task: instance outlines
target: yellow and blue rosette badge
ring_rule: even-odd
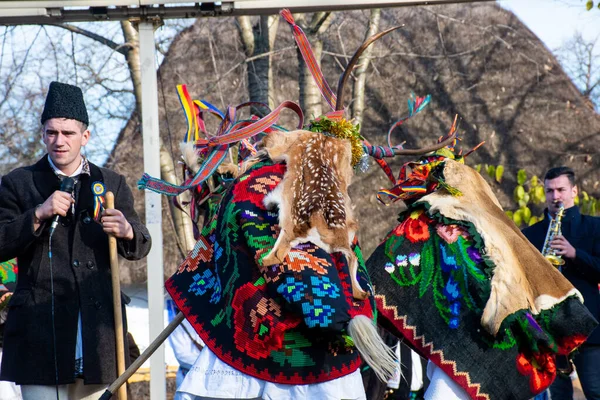
[[[104,209],[106,189],[103,182],[97,181],[92,184],[92,191],[94,195],[94,220],[99,221],[99,220]]]

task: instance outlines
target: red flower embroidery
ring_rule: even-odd
[[[417,243],[422,241],[426,241],[430,238],[429,225],[434,221],[425,214],[423,209],[419,209],[410,213],[410,215],[399,225],[394,229],[393,234],[397,236],[403,236],[413,243]]]
[[[264,197],[276,187],[281,181],[286,168],[284,164],[274,164],[276,165],[265,166],[252,170],[250,173],[244,176],[234,185],[233,192],[233,202],[250,201],[256,206],[262,210],[266,209],[263,203]]]
[[[436,225],[436,229],[437,233],[442,239],[448,243],[452,243],[456,242],[461,235],[466,238],[465,235],[465,230],[461,227],[457,225],[453,224],[449,225],[441,224],[441,223]]]
[[[301,320],[299,317],[283,317],[281,306],[263,292],[263,287],[248,283],[238,289],[231,304],[234,311],[234,342],[237,349],[256,359],[267,358],[273,350],[278,350],[282,348],[285,332],[299,324]]]
[[[586,336],[580,334],[576,334],[569,337],[563,338],[557,342],[559,347],[558,354],[565,355],[569,354],[583,343],[585,342]]]
[[[523,375],[530,376],[529,381],[530,389],[533,394],[537,394],[548,388],[555,378],[556,374],[556,368],[554,358],[550,353],[535,353],[529,358],[524,354],[520,352],[517,358],[517,370]]]

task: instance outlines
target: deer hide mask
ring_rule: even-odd
[[[491,283],[491,292],[481,319],[482,326],[491,334],[496,335],[503,320],[508,316],[522,309],[528,309],[535,314],[551,307],[576,293],[583,302],[581,295],[557,269],[553,267],[525,237],[514,223],[506,216],[497,199],[484,179],[474,170],[453,160],[445,160],[443,173],[446,183],[462,192],[462,196],[453,196],[441,189],[422,198],[420,202],[428,203],[430,212],[438,212],[448,218],[471,222],[483,239],[487,256],[495,266]]]
[[[358,225],[353,215],[351,202],[347,190],[353,176],[351,145],[349,141],[310,131],[299,130],[291,132],[272,132],[263,139],[263,147],[273,161],[285,161],[288,167],[281,183],[264,199],[267,207],[278,206],[280,232],[274,247],[262,261],[265,266],[281,263],[291,248],[300,243],[309,241],[329,252],[342,252],[348,261],[354,297],[363,300],[369,295],[359,286],[356,276],[358,261],[351,247]]]

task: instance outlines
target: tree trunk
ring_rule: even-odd
[[[366,72],[370,62],[373,46],[371,44],[363,53],[359,59],[357,68],[354,74],[356,80],[353,86],[353,99],[351,108],[353,121],[356,124],[362,125],[365,106]],[[381,12],[381,9],[373,9],[370,16],[368,28],[365,36],[365,40],[378,32]]]
[[[249,16],[242,16],[237,18],[240,37],[244,46],[246,57],[254,57],[247,65],[248,92],[250,101],[254,101],[266,104],[272,109],[274,104],[272,70],[270,53],[273,46],[276,35],[279,19],[275,16],[260,16],[257,23],[253,26]],[[265,115],[265,110],[258,107],[252,107],[252,112],[260,116]],[[256,58],[256,57],[262,54],[266,56]]]
[[[121,26],[125,42],[125,44],[129,46],[129,50],[125,55],[129,70],[131,79],[133,86],[136,104],[136,109],[138,117],[141,116],[142,105],[141,82],[141,76],[139,52],[139,44],[138,33],[129,21],[121,21]]]
[[[322,106],[322,96],[299,50],[297,50],[298,64],[299,88],[299,97],[300,105],[308,121],[309,120],[323,115]],[[313,14],[310,23],[306,23],[305,15],[295,15],[296,23],[302,28],[310,42],[316,61],[320,67],[323,47],[322,33],[325,32],[331,23],[332,19],[331,13],[321,12]]]
[[[126,43],[130,45],[130,50],[127,52],[126,57],[134,90],[137,115],[141,116],[141,105],[142,101],[141,90],[141,73],[139,61],[139,47],[138,34],[129,21],[122,21],[121,26]],[[188,252],[192,250],[195,244],[193,236],[193,231],[191,219],[169,201],[170,212],[178,244],[181,254],[185,257]],[[174,168],[175,163],[163,142],[162,138],[160,138],[160,159],[161,179],[175,185],[180,184]]]

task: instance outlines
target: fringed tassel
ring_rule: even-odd
[[[143,190],[145,189],[149,179],[150,179],[150,176],[146,173],[144,173],[141,179],[137,182],[138,188],[139,190]]]
[[[461,196],[463,195],[461,191],[447,184],[443,179],[439,178],[438,177],[437,181],[439,185],[447,191],[447,192],[453,196]]]
[[[363,315],[359,315],[351,319],[348,328],[348,333],[353,340],[355,345],[364,361],[371,367],[382,382],[387,382],[394,374],[397,364],[395,352],[384,343],[371,319]]]

